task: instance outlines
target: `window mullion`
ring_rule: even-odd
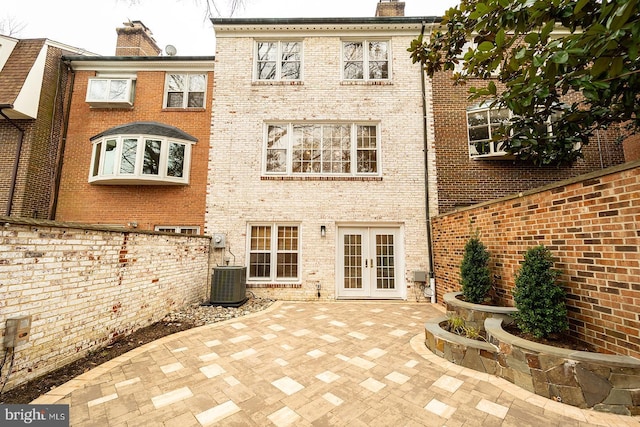
[[[278,256],[279,252],[278,251],[278,224],[272,225],[271,239],[271,269],[270,280],[274,282],[277,278]]]

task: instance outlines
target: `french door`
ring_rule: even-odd
[[[400,229],[391,227],[345,227],[339,229],[338,238],[338,293],[338,298],[386,298],[390,299],[403,298],[404,284],[402,279]]]

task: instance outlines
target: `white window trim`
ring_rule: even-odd
[[[300,39],[256,39],[254,42],[254,52],[252,79],[255,82],[300,82],[303,80],[304,60],[304,42]],[[258,72],[258,43],[277,43],[276,75],[274,79],[259,79]],[[282,63],[282,43],[298,43],[300,47],[300,71],[298,79],[283,79],[281,75]]]
[[[94,78],[89,78],[87,85],[87,92],[85,100],[88,103],[93,107],[98,108],[129,108],[134,105],[135,87],[135,79],[130,77],[96,77]],[[108,81],[110,86],[113,81],[126,81],[126,86],[125,91],[127,99],[117,100],[94,98],[91,97],[91,85],[97,81]],[[106,93],[110,93],[108,89]]]
[[[262,164],[262,172],[263,176],[316,177],[378,177],[382,176],[382,158],[381,135],[380,126],[379,122],[329,122],[266,122],[264,126]],[[295,125],[349,125],[351,128],[350,133],[351,139],[350,154],[351,164],[350,173],[329,173],[325,172],[311,173],[293,173],[293,150],[294,138],[293,130]],[[376,160],[377,168],[376,172],[357,172],[357,126],[371,126],[376,128]],[[288,127],[287,133],[286,160],[286,172],[279,172],[267,171],[268,133],[270,125],[277,126],[284,126]]]
[[[470,131],[471,127],[469,123],[469,116],[472,114],[482,113],[489,114],[490,111],[507,110],[510,118],[512,117],[511,111],[504,108],[495,109],[486,104],[482,106],[478,106],[467,109],[466,115],[467,133],[467,138],[470,158],[476,159],[498,157],[504,157],[508,155],[507,151],[501,150],[496,151],[494,148],[494,144],[502,144],[492,140],[492,132],[490,118],[490,114],[487,118],[487,122],[486,127],[488,128],[489,138],[487,142],[489,145],[490,152],[485,154],[479,154],[475,147],[476,143],[481,141],[471,141],[470,136]]]
[[[492,132],[490,119],[489,115],[487,124],[489,133],[489,140],[487,141],[489,144],[490,152],[485,154],[478,154],[478,153],[475,147],[475,142],[470,141],[469,128],[470,130],[469,119],[469,115],[480,112],[484,112],[504,110],[508,111],[508,119],[510,120],[513,116],[512,111],[505,108],[492,108],[487,102],[481,103],[483,104],[468,108],[466,113],[467,125],[467,136],[470,158],[475,159],[501,159],[510,160],[514,158],[514,156],[503,150],[494,150],[494,144],[502,145],[501,141],[492,141]],[[553,135],[553,128],[552,121],[550,118],[547,122],[547,132],[549,135]],[[577,145],[576,149],[580,147]]]
[[[172,109],[195,110],[205,109],[207,105],[208,79],[208,73],[204,72],[166,72],[165,75],[164,91],[163,96],[163,109]],[[182,107],[170,107],[167,105],[168,101],[168,94],[169,76],[171,75],[182,75],[187,76],[185,89],[183,92],[183,103]],[[190,92],[188,87],[189,77],[193,75],[203,75],[205,80],[204,82],[205,84],[203,96],[203,105],[198,107],[188,107],[188,95]]]
[[[246,253],[247,267],[247,283],[281,283],[294,284],[301,283],[302,271],[302,231],[300,222],[253,222],[247,224],[247,249]],[[296,278],[277,278],[277,243],[278,235],[277,231],[280,226],[289,227],[297,226],[298,232],[298,247],[297,251],[298,257],[297,271],[298,275]],[[264,226],[271,227],[271,240],[270,249],[271,259],[270,268],[271,274],[269,278],[261,278],[251,277],[251,229],[256,226]]]
[[[185,185],[189,184],[189,176],[192,146],[195,142],[153,135],[143,134],[134,135],[130,134],[108,135],[92,141],[92,151],[89,175],[89,182],[99,184],[111,184],[120,185],[124,184],[139,185],[156,185],[179,184]],[[144,154],[144,144],[146,140],[161,140],[161,148],[159,170],[158,175],[146,174],[142,173]],[[185,146],[182,177],[174,177],[166,175],[170,143],[180,144]],[[136,152],[135,171],[131,174],[120,173],[123,143],[124,139],[136,139],[138,144]],[[113,174],[103,174],[106,146],[106,142],[116,140],[113,167]],[[94,177],[94,171],[98,144],[102,144],[98,168],[98,173]]]
[[[386,38],[371,38],[367,39],[353,38],[355,39],[345,38],[340,40],[340,75],[342,81],[351,82],[388,82],[392,81],[393,75],[393,57],[391,40]],[[386,42],[387,46],[387,54],[388,76],[387,78],[377,79],[371,79],[368,75],[368,63],[369,61],[368,54],[368,42]],[[344,74],[345,57],[344,56],[344,44],[350,42],[359,42],[363,44],[363,79],[347,79]],[[364,48],[365,44],[367,48]]]

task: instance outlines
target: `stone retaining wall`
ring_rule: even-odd
[[[446,331],[438,325],[448,319],[444,316],[427,321],[425,325],[425,345],[435,354],[455,364],[503,378],[535,394],[581,408],[592,408],[598,411],[615,413],[623,415],[640,415],[640,360],[626,356],[618,356],[568,350],[539,344],[516,337],[504,331],[501,326],[502,319],[489,317],[484,324],[488,335],[488,342],[469,339]]]

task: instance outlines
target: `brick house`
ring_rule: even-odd
[[[117,29],[118,37],[115,57],[93,57],[69,56],[63,58],[74,76],[62,176],[55,220],[194,234],[203,234],[207,163],[209,144],[213,79],[213,57],[157,56],[160,52],[148,28],[138,20]]]
[[[492,128],[491,124],[509,118],[509,111],[492,109],[480,103],[468,101],[468,88],[473,85],[484,86],[484,82],[471,81],[466,85],[454,86],[452,71],[437,72],[431,81],[433,96],[432,107],[435,139],[434,143],[436,159],[438,206],[441,213],[525,191],[555,182],[617,165],[634,159],[632,140],[628,140],[624,146],[615,141],[620,132],[615,129],[598,133],[582,150],[585,157],[568,166],[559,167],[555,166],[539,167],[527,162],[514,160],[501,150],[499,143],[490,142]]]
[[[418,297],[413,273],[428,271],[426,180],[424,104],[419,65],[412,64],[406,49],[412,39],[420,32],[423,18],[402,16],[403,3],[388,5],[382,1],[375,18],[212,19],[216,33],[215,89],[205,232],[224,236],[227,248],[213,251],[214,264],[227,262],[247,267],[247,287],[255,293],[286,299],[382,298],[403,299]]]
[[[53,219],[62,142],[63,122],[69,90],[69,72],[60,62],[63,55],[87,55],[84,50],[46,39],[19,39],[0,35],[0,215],[45,219]]]

